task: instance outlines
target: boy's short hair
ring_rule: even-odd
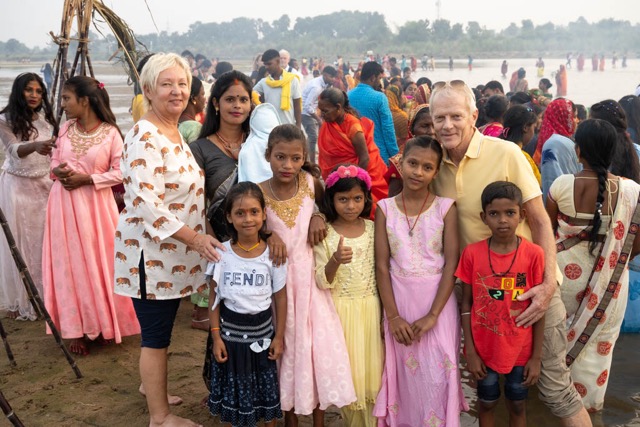
[[[487,205],[491,203],[496,199],[508,199],[517,203],[520,208],[522,208],[523,202],[523,198],[522,193],[518,186],[517,186],[511,182],[503,181],[496,181],[486,186],[482,193],[481,198],[482,210],[485,211]]]

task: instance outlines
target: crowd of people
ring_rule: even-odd
[[[107,86],[95,79],[79,75],[66,80],[60,98],[67,120],[59,126],[54,118],[45,81],[35,73],[16,77],[7,106],[0,111],[0,137],[7,157],[0,176],[0,205],[53,321],[74,354],[87,355],[95,345],[118,344],[124,336],[140,335],[140,392],[146,396],[151,425],[197,425],[170,412],[182,399],[169,393],[167,359],[176,314],[183,299],[193,305],[191,327],[208,332],[203,368],[209,412],[232,426],[273,425],[282,417],[288,427],[298,425],[297,415],[312,415],[314,425],[323,425],[327,407],[338,407],[347,426],[460,425],[460,412],[470,409],[462,391],[460,369],[467,368],[476,384],[480,426],[492,426],[501,392],[499,377],[505,375],[504,392],[511,426],[525,426],[528,388],[536,383],[542,400],[563,426],[591,426],[589,413],[602,410],[616,341],[625,315],[629,290],[629,265],[640,251],[640,161],[640,99],[635,94],[594,104],[585,113],[562,92],[556,74],[557,97],[550,95],[551,82],[543,77],[537,89],[530,89],[524,69],[516,70],[509,93],[498,80],[474,87],[460,80],[432,82],[426,77],[412,80],[416,57],[363,61],[354,69],[340,57],[330,66],[313,57],[298,62],[285,50],[269,49],[256,57],[252,76],[188,52],[151,54],[141,61],[132,112],[136,123],[123,138],[111,110]],[[14,319],[37,320],[6,242],[0,245],[0,308]]]

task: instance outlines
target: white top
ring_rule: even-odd
[[[173,142],[160,132],[150,121],[140,120],[125,137],[121,166],[125,188],[125,208],[120,215],[115,238],[115,294],[141,299],[138,263],[144,251],[147,299],[173,299],[208,290],[202,273],[207,261],[192,248],[170,237],[185,225],[199,233],[205,233],[204,173],[197,164],[189,147],[183,140]]]
[[[220,261],[216,263],[209,262],[206,271],[206,276],[211,279],[216,291],[216,299],[212,306],[213,310],[221,300],[225,300],[225,306],[235,312],[243,314],[256,314],[267,310],[271,305],[271,295],[283,289],[286,283],[287,269],[286,263],[278,267],[274,266],[269,257],[269,251],[268,246],[262,254],[254,258],[242,258],[233,251],[230,241],[222,243],[226,249],[222,254]]]
[[[40,178],[48,175],[51,157],[47,155],[41,155],[35,152],[23,158],[19,158],[18,151],[19,147],[32,142],[48,140],[52,137],[53,127],[47,122],[42,114],[32,123],[37,132],[32,135],[29,139],[21,141],[13,134],[10,123],[7,120],[6,115],[0,114],[0,139],[6,155],[2,170],[13,175],[31,178]]]
[[[302,113],[303,114],[311,116],[316,112],[318,105],[318,97],[328,86],[325,82],[322,75],[311,80],[305,87],[302,93],[303,102]]]
[[[247,181],[258,183],[268,180],[273,175],[270,164],[265,157],[269,134],[275,127],[281,124],[277,110],[272,104],[264,103],[256,106],[251,114],[250,123],[250,132],[240,151],[238,159],[238,182],[243,182]]]
[[[290,108],[286,111],[280,109],[282,88],[278,87],[274,88],[270,87],[267,83],[267,78],[263,78],[254,86],[254,90],[264,97],[265,102],[275,106],[279,116],[281,124],[296,124],[295,118],[293,101],[301,98],[301,84],[298,78],[293,78],[291,82],[290,101]],[[283,78],[281,74],[280,79]]]

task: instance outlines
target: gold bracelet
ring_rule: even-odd
[[[211,333],[212,332],[215,331],[219,331],[220,329],[220,327],[214,327],[210,328]]]
[[[319,212],[316,212],[312,214],[312,217],[316,216],[321,218],[325,223],[327,222],[327,218],[326,217],[323,213]]]
[[[460,316],[469,315],[470,315],[470,312],[464,312],[460,314]]]
[[[391,322],[401,317],[399,316],[401,315],[398,315],[390,319],[388,319],[388,322]]]

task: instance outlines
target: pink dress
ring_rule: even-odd
[[[388,321],[384,319],[385,347],[385,363],[381,389],[376,401],[373,414],[379,418],[379,426],[460,426],[460,411],[468,409],[462,392],[458,362],[460,343],[460,325],[456,297],[452,294],[440,314],[436,326],[422,337],[420,341],[406,346],[397,343],[390,331]],[[407,219],[393,198],[378,201],[378,207],[386,215],[386,226],[390,249],[390,273],[393,292],[400,316],[410,323],[427,314],[436,295],[444,264],[443,245],[444,218],[454,201],[447,198],[436,197],[429,209],[422,213],[411,238],[408,233]]]
[[[63,338],[70,339],[86,336],[93,340],[101,334],[106,339],[114,339],[118,344],[122,337],[141,333],[130,298],[114,295],[114,240],[119,213],[110,187],[121,182],[120,160],[123,143],[118,129],[105,123],[90,135],[79,134],[74,121],[68,121],[62,125],[51,162],[51,170],[66,161],[68,168],[80,173],[91,175],[95,185],[86,185],[71,191],[66,190],[58,180],[54,181],[48,201],[43,248],[43,280],[45,305]]]
[[[281,406],[284,411],[295,410],[296,414],[308,415],[319,405],[323,410],[332,404],[340,408],[357,400],[352,380],[350,363],[340,320],[335,309],[330,290],[321,290],[316,286],[315,279],[313,248],[307,243],[308,227],[314,208],[313,178],[306,171],[298,174],[299,188],[295,196],[285,201],[276,201],[265,194],[267,205],[267,222],[269,230],[275,232],[286,244],[288,256],[287,271],[287,315],[285,331],[285,350],[280,360],[279,376],[281,395]]]

